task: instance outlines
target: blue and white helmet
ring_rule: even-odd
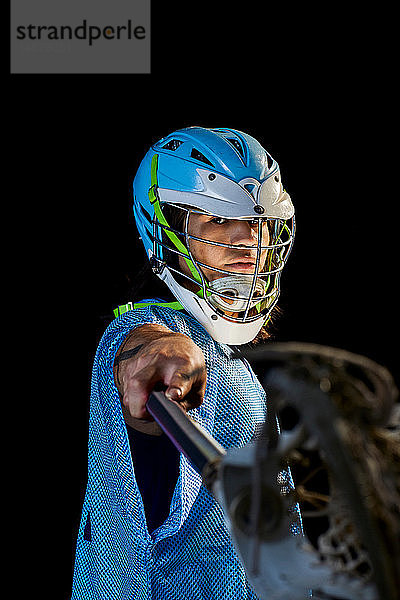
[[[210,129],[199,127],[189,127],[174,132],[153,145],[141,162],[133,183],[134,213],[138,230],[155,273],[164,281],[181,305],[200,322],[216,341],[231,344],[242,344],[253,340],[267,320],[279,296],[281,272],[291,249],[294,237],[294,207],[288,194],[283,188],[278,164],[254,138],[247,134],[231,129]],[[200,238],[188,232],[189,217],[193,213],[211,215],[223,219],[245,220],[258,223],[257,246],[257,263],[252,274],[241,274],[214,268],[199,262],[191,251],[191,240],[223,246],[228,246]],[[168,206],[184,212],[180,228],[172,227],[166,216]],[[262,245],[261,223],[268,222],[269,237],[268,245]],[[211,282],[203,272],[206,266],[219,273]],[[183,257],[188,268],[184,274],[180,269],[177,257]],[[262,252],[266,259],[262,266],[258,263]]]

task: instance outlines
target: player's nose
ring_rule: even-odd
[[[258,238],[258,224],[251,221],[237,220],[232,222],[231,233],[231,244],[236,245],[257,246]]]

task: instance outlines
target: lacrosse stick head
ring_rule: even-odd
[[[226,455],[221,472],[221,487],[225,510],[229,514],[231,531],[251,582],[260,598],[279,600],[305,599],[312,587],[314,598],[357,600],[396,600],[400,583],[400,434],[398,394],[390,373],[383,367],[364,357],[337,349],[311,344],[289,343],[269,343],[259,349],[249,351],[245,354],[263,381],[270,402],[269,414],[263,435],[251,447]],[[288,481],[289,469],[295,482]],[[301,519],[295,508],[300,507]]]

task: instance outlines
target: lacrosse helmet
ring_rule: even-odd
[[[223,343],[240,345],[253,340],[267,320],[278,299],[281,273],[291,249],[294,237],[294,207],[288,194],[283,188],[278,164],[254,137],[233,129],[190,127],[175,131],[153,145],[142,160],[133,183],[134,213],[138,230],[154,272],[164,281],[183,308],[203,326],[215,340]],[[257,231],[251,246],[224,243],[217,239],[211,240],[199,237],[189,226],[190,214],[210,215],[223,220],[248,220]],[[231,252],[245,248],[257,253],[253,273],[235,272],[202,263],[193,252],[194,242],[229,248]],[[212,271],[213,277],[205,276]]]

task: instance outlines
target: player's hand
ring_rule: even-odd
[[[178,402],[186,410],[200,406],[204,397],[206,382],[206,372],[204,356],[200,348],[188,337],[182,334],[172,332],[164,328],[160,335],[155,328],[149,325],[136,329],[134,341],[129,344],[131,348],[144,342],[139,351],[132,357],[119,363],[116,371],[116,383],[122,397],[122,403],[132,417],[139,419],[153,420],[145,407],[150,393],[153,389],[164,389],[167,397]],[[150,327],[150,334],[154,328],[153,336],[146,335],[141,337],[142,333],[148,333]]]

